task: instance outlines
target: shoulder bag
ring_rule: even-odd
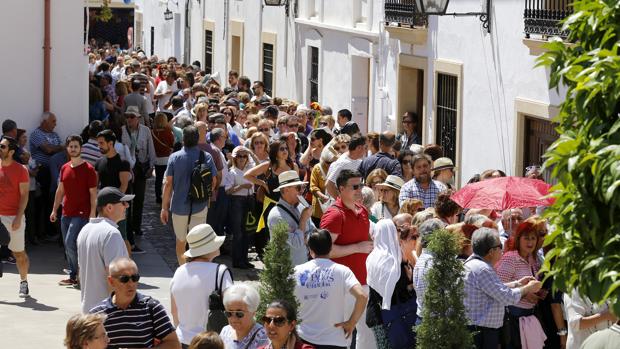
[[[227,325],[228,321],[224,313],[225,309],[223,302],[223,292],[222,287],[224,275],[228,272],[233,281],[233,277],[231,271],[225,266],[220,278],[219,270],[222,264],[218,264],[216,269],[215,286],[215,290],[210,294],[208,303],[209,311],[207,326],[207,331],[213,331],[220,333],[223,327]]]

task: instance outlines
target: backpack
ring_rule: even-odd
[[[199,159],[195,163],[191,174],[189,191],[188,196],[191,202],[209,202],[212,192],[212,181],[213,175],[209,166],[205,162],[205,155],[203,151],[200,151]]]

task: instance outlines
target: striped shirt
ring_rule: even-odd
[[[171,333],[176,331],[168,316],[165,309],[160,302],[149,296],[138,293],[130,305],[125,309],[118,308],[112,301],[113,294],[97,306],[90,310],[90,313],[97,313],[107,315],[104,325],[110,339],[108,349],[125,348],[149,348],[154,346],[154,339],[162,340]]]
[[[47,132],[42,129],[38,127],[31,133],[30,140],[30,147],[32,158],[42,165],[48,167],[49,165],[50,157],[54,154],[49,154],[45,153],[41,146],[46,145],[52,145],[57,146],[61,145],[61,140],[59,136],[56,132]]]
[[[102,157],[102,154],[100,150],[96,139],[90,139],[85,143],[84,143],[81,149],[81,157],[90,164],[94,166],[98,159]]]
[[[504,253],[500,261],[497,263],[496,268],[497,273],[502,282],[506,283],[519,280],[520,279],[527,276],[531,276],[535,277],[540,268],[540,265],[534,256],[528,256],[528,261],[519,255],[518,251],[515,250]],[[524,298],[515,306],[522,308],[527,309],[534,309],[535,304]]]

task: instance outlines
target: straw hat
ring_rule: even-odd
[[[292,186],[308,184],[306,183],[308,182],[304,182],[299,179],[299,175],[296,171],[292,170],[288,171],[286,171],[282,173],[278,176],[279,183],[279,187],[274,190],[274,192],[278,192],[283,188]]]
[[[452,168],[454,171],[456,168],[453,162],[450,158],[444,157],[440,157],[434,161],[434,167],[430,170],[434,171],[438,171],[440,170]]]
[[[380,186],[389,187],[398,191],[400,191],[403,185],[405,184],[403,179],[397,176],[393,175],[388,175],[386,179],[383,183],[379,183],[375,185]]]
[[[191,229],[186,238],[186,240],[189,245],[189,250],[183,254],[187,257],[196,258],[213,252],[219,249],[225,240],[225,236],[217,236],[212,227],[208,224],[200,224]]]

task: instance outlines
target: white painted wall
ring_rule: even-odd
[[[7,118],[11,118],[17,122],[19,127],[30,131],[38,126],[43,108],[43,56],[44,20],[44,2],[39,0],[5,0],[3,4],[9,11],[3,11],[0,15],[0,30],[4,49],[0,73],[5,83],[5,87],[0,95],[0,122]],[[72,133],[79,132],[88,121],[88,60],[84,54],[83,35],[83,3],[79,1],[51,1],[51,85],[50,108],[58,117],[58,126],[56,130],[63,138]]]

